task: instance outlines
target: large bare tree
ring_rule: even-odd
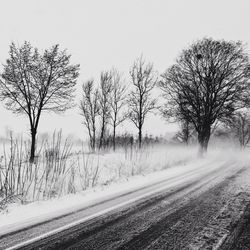
[[[156,101],[152,96],[152,91],[157,83],[158,79],[151,63],[146,63],[142,56],[136,60],[133,65],[130,71],[130,74],[133,86],[133,90],[130,92],[128,100],[129,112],[129,117],[133,123],[134,123],[138,130],[138,139],[139,149],[142,145],[142,130],[145,120],[145,119],[149,112],[153,111],[155,109]]]
[[[110,102],[110,109],[111,107],[110,115],[110,119],[113,130],[112,141],[113,139],[113,150],[115,150],[116,146],[116,130],[119,125],[127,118],[127,114],[128,113],[124,112],[124,107],[126,103],[126,87],[123,83],[122,80],[121,75],[117,70],[113,69],[111,72],[112,76],[111,83],[112,81],[112,86]]]
[[[61,51],[59,49],[59,45],[54,46],[40,54],[37,48],[33,48],[29,42],[25,42],[21,47],[17,47],[13,42],[10,46],[9,57],[3,66],[3,70],[0,81],[0,98],[5,101],[5,105],[7,109],[11,110],[15,113],[26,114],[29,120],[31,135],[31,141],[30,162],[34,161],[35,154],[36,138],[38,126],[42,111],[62,112],[73,106],[74,89],[79,72],[79,65],[74,65],[70,64],[70,55],[67,54],[65,50]]]
[[[210,138],[212,125],[218,120],[225,118],[231,117],[236,110],[245,106],[245,102],[249,96],[250,92],[249,83],[249,61],[248,56],[241,42],[237,42],[220,40],[215,40],[206,38],[196,42],[182,52],[175,64],[168,69],[162,76],[160,86],[164,93],[166,100],[165,115],[176,116],[179,120],[184,119],[192,123],[197,131],[200,148],[200,153],[203,154],[207,149],[208,143]]]
[[[82,87],[83,91],[82,99],[80,103],[80,107],[81,113],[84,119],[84,124],[86,127],[88,131],[90,142],[90,148],[95,151],[96,143],[96,139],[97,127],[96,129],[97,122],[97,118],[99,115],[99,109],[98,94],[98,90],[94,88],[94,80],[90,80],[85,83],[84,83]]]
[[[107,131],[107,126],[109,122],[111,109],[110,102],[111,95],[112,89],[112,75],[111,71],[106,71],[101,73],[99,91],[98,95],[99,105],[100,106],[99,110],[99,114],[101,119],[100,138],[99,144],[99,148],[101,148],[104,146],[104,142]]]

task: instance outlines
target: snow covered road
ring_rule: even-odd
[[[244,180],[249,173],[249,169],[245,164],[234,161],[216,160],[202,161],[180,168],[176,167],[159,173],[144,182],[140,182],[112,193],[105,194],[90,202],[83,202],[66,209],[59,208],[49,215],[28,218],[8,224],[0,225],[0,249],[124,249],[205,249],[208,245],[216,249],[221,245],[226,237],[230,232],[230,227],[238,215],[247,203]],[[237,200],[238,206],[231,209],[234,213],[225,219],[221,214],[230,213],[228,209],[230,202],[235,203],[235,197],[239,197],[239,190],[241,190],[241,199]],[[208,235],[208,231],[212,242],[202,236]]]

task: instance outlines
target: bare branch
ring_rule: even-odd
[[[184,50],[174,65],[167,70],[163,75],[159,85],[163,91],[166,102],[164,107],[163,114],[168,116],[174,116],[179,120],[185,120],[193,124],[198,134],[198,139],[202,147],[206,150],[208,141],[211,133],[211,126],[218,120],[222,120],[226,117],[232,117],[236,110],[246,106],[247,101],[249,102],[250,87],[249,82],[249,63],[247,54],[244,51],[243,45],[239,42],[235,42],[217,41],[205,38],[191,45],[190,48]]]
[[[54,46],[42,54],[38,53],[38,49],[32,47],[30,43],[26,42],[18,49],[14,43],[10,44],[9,58],[4,66],[3,72],[0,79],[0,99],[5,101],[6,108],[13,111],[15,113],[24,113],[28,116],[30,124],[32,137],[32,145],[34,143],[41,114],[43,110],[46,111],[62,112],[73,106],[74,89],[79,72],[79,65],[70,65],[70,55],[67,55],[66,51],[59,51],[59,45]],[[34,144],[32,149],[34,152]]]
[[[154,110],[156,107],[156,100],[151,97],[151,93],[155,86],[158,80],[157,76],[153,69],[153,65],[150,63],[146,64],[142,57],[141,57],[135,61],[130,71],[131,80],[134,88],[129,95],[128,101],[129,109],[129,117],[131,121],[135,124],[139,131],[139,147],[141,147],[142,128],[147,114]]]

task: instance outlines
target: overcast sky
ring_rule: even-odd
[[[72,63],[81,63],[81,72],[78,83],[78,96],[80,96],[81,83],[90,78],[99,79],[99,75],[102,70],[108,70],[114,66],[127,75],[129,69],[135,58],[143,54],[147,60],[153,62],[156,70],[161,73],[172,64],[182,49],[194,41],[204,37],[212,37],[216,39],[241,40],[247,43],[248,51],[250,47],[250,0],[108,0],[21,0],[0,0],[0,22],[1,26],[0,51],[0,63],[4,63],[8,55],[9,46],[12,40],[20,45],[26,40],[29,41],[35,46],[42,50],[54,44],[60,43],[61,48],[67,48],[72,55]],[[81,136],[85,134],[81,122],[82,118],[78,115],[80,111],[76,108],[63,115],[49,114],[42,114],[39,130],[41,132],[62,128],[65,133],[72,133]],[[27,118],[23,115],[17,116],[4,109],[0,103],[0,135],[4,134],[8,127],[17,132],[29,133],[29,126]],[[169,126],[157,116],[151,116],[146,122],[144,131],[149,133],[162,134],[172,130],[175,126]],[[123,130],[132,131],[132,125],[125,124]]]

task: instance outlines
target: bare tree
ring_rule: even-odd
[[[211,127],[216,121],[227,117],[231,117],[236,110],[244,106],[246,100],[250,93],[249,84],[249,62],[248,57],[241,42],[227,42],[223,40],[219,41],[205,38],[191,45],[190,48],[184,50],[174,65],[169,68],[162,76],[162,80],[159,85],[164,92],[166,100],[165,110],[171,110],[168,115],[174,115],[180,119],[184,118],[193,124],[198,134],[198,140],[200,147],[200,154],[206,152],[211,133]]]
[[[189,121],[184,120],[180,122],[180,125],[181,129],[176,135],[177,139],[178,139],[182,142],[188,145],[192,137],[193,139],[194,135],[194,129],[192,125]]]
[[[96,144],[96,135],[97,127],[96,129],[97,118],[99,114],[98,92],[98,90],[94,88],[94,80],[90,80],[88,81],[82,85],[83,93],[81,103],[80,101],[80,106],[81,114],[84,118],[84,124],[86,127],[88,131],[90,142],[90,146],[92,150],[95,150]]]
[[[33,162],[35,156],[36,136],[39,122],[42,111],[64,112],[67,109],[73,106],[74,89],[79,72],[79,65],[70,65],[70,55],[67,55],[66,51],[59,51],[59,45],[53,46],[42,54],[39,53],[37,48],[33,48],[30,43],[26,42],[18,49],[14,43],[10,44],[9,58],[4,66],[0,81],[0,99],[5,100],[6,108],[13,111],[15,113],[22,113],[27,115],[29,119],[31,134],[31,142],[30,161]]]
[[[128,101],[129,109],[129,117],[133,123],[134,123],[138,130],[138,137],[139,149],[142,145],[142,130],[145,120],[145,119],[149,112],[154,111],[156,103],[156,99],[152,98],[151,94],[158,80],[156,74],[153,69],[153,64],[150,63],[146,64],[143,58],[139,57],[134,63],[130,71],[130,74],[134,88],[129,95]]]
[[[110,102],[110,106],[111,110],[110,115],[111,124],[113,128],[113,133],[112,137],[113,149],[114,151],[116,148],[116,128],[127,118],[127,114],[123,111],[123,109],[126,103],[125,99],[126,97],[126,87],[122,82],[120,73],[116,70],[114,68],[111,72],[112,76],[112,86]]]
[[[234,134],[237,138],[240,144],[241,149],[242,148],[245,148],[249,142],[250,140],[250,116],[249,112],[245,111],[239,111],[237,112],[236,112],[232,119],[228,120],[227,124],[230,129]]]
[[[101,73],[100,82],[100,87],[98,96],[100,108],[99,110],[99,114],[101,118],[101,126],[100,137],[99,148],[101,148],[104,146],[104,142],[107,130],[107,125],[109,121],[110,117],[111,108],[110,103],[111,94],[112,90],[112,73],[108,71]]]

